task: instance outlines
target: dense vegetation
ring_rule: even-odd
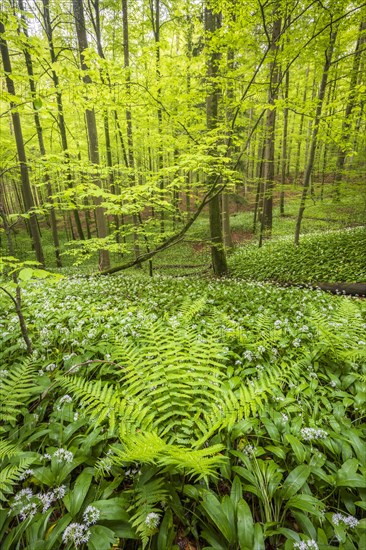
[[[54,549],[87,543],[89,549],[103,550],[119,539],[119,548],[148,548],[265,548],[308,548],[332,548],[357,549],[364,545],[365,520],[359,521],[365,507],[365,437],[361,422],[365,412],[365,334],[366,312],[364,303],[299,289],[280,289],[264,284],[225,280],[210,281],[160,277],[148,281],[140,275],[109,278],[65,278],[59,281],[27,281],[24,290],[24,310],[34,347],[32,356],[26,357],[15,314],[1,317],[2,489],[1,534],[2,548]]]
[[[0,126],[0,550],[332,550],[366,549],[366,301],[366,251],[365,152],[366,118],[366,9],[361,1],[162,0],[3,0],[0,11]],[[319,288],[338,292],[341,282],[346,296],[331,296]]]
[[[266,242],[262,249],[252,245],[238,249],[231,258],[230,265],[233,275],[245,279],[285,282],[357,282],[366,281],[366,228],[358,228],[340,231],[330,231],[319,233],[313,233],[303,238],[300,246],[295,246],[289,236],[279,240]]]

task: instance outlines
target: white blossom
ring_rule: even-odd
[[[100,517],[100,512],[96,507],[89,505],[85,510],[83,514],[83,519],[86,525],[88,526],[96,523]]]
[[[154,529],[159,525],[160,521],[160,516],[156,513],[152,512],[148,514],[145,519],[145,525],[150,529]]]
[[[74,522],[70,524],[63,533],[62,537],[62,541],[66,544],[72,542],[76,547],[84,543],[87,543],[89,539],[91,534],[89,530],[87,525],[82,524]]]
[[[353,528],[357,526],[359,522],[358,519],[353,516],[344,516],[343,514],[339,513],[334,513],[332,517],[332,523],[337,526],[341,523],[351,528]]]
[[[302,438],[306,441],[310,441],[327,438],[328,434],[325,430],[307,427],[301,429],[301,434]]]

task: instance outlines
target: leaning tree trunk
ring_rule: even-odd
[[[76,31],[78,42],[81,65],[83,73],[83,81],[86,86],[90,86],[92,82],[84,56],[85,52],[88,46],[83,6],[82,0],[73,0],[73,6],[75,21]],[[85,114],[89,145],[89,158],[91,163],[98,166],[100,163],[98,138],[96,120],[94,108],[85,108]],[[98,237],[102,239],[108,236],[105,213],[105,209],[101,205],[101,197],[95,198],[96,210],[96,218]],[[110,262],[109,251],[102,248],[99,252],[99,269],[102,271],[110,267]],[[99,178],[95,180],[98,186],[103,187]]]
[[[41,157],[44,160],[46,153],[43,136],[43,130],[39,114],[35,104],[36,96],[36,90],[34,78],[32,57],[30,53],[30,48],[26,45],[23,50],[25,59],[33,105],[33,113],[37,136]],[[48,172],[46,171],[44,178],[47,190],[48,199],[51,203],[50,212],[50,219],[51,229],[55,252],[56,262],[57,267],[61,267],[62,265],[60,253],[60,248],[56,216],[52,198],[52,190],[50,178]],[[27,22],[24,15],[22,14],[23,30],[26,39],[28,39],[28,35]],[[23,14],[24,12],[23,0],[18,0],[19,8]]]
[[[302,221],[306,203],[307,195],[310,185],[312,172],[317,144],[318,133],[320,120],[327,82],[337,33],[336,30],[331,33],[329,45],[325,53],[325,62],[322,77],[318,94],[318,100],[314,122],[311,142],[308,161],[305,173],[302,193],[295,231],[295,244],[298,245],[299,241]]]
[[[209,50],[207,56],[207,79],[210,85],[210,91],[206,98],[206,121],[208,132],[217,127],[218,115],[218,104],[219,90],[217,82],[219,55],[217,51],[213,51],[210,43],[212,34],[220,27],[220,15],[213,13],[211,8],[205,7],[205,30],[207,34],[207,42]],[[221,276],[226,275],[228,270],[224,245],[221,218],[220,199],[220,195],[216,194],[209,203],[209,213],[210,233],[212,245],[211,252],[214,275]],[[210,173],[207,177],[208,187],[212,186],[217,177],[216,175]]]
[[[30,183],[28,167],[19,113],[16,109],[16,102],[10,101],[11,116],[13,125],[18,157],[24,201],[26,210],[29,215],[29,224],[30,232],[37,260],[44,267],[45,262],[40,234],[36,216],[32,211],[35,204]],[[15,97],[16,96],[14,83],[11,77],[12,71],[11,64],[7,42],[3,37],[5,30],[3,23],[0,20],[0,47],[4,70],[6,77],[6,84],[9,95]]]

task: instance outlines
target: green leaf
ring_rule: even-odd
[[[95,525],[90,528],[91,535],[87,545],[89,550],[110,550],[113,545],[116,541],[116,536],[112,530],[104,526],[99,525]]]
[[[231,489],[230,496],[234,506],[236,507],[242,496],[243,491],[241,482],[237,474],[234,478]]]
[[[254,526],[251,511],[247,503],[244,499],[241,499],[237,506],[237,532],[239,545],[241,550],[251,549],[253,546]]]
[[[311,472],[311,467],[304,465],[299,465],[292,471],[286,479],[284,483],[280,492],[282,498],[286,500],[290,498],[296,494],[299,489],[303,486],[309,476]]]
[[[80,510],[90,487],[91,482],[93,478],[93,468],[85,468],[81,474],[77,478],[74,485],[72,490],[65,496],[64,501],[66,507],[72,516],[74,517]]]
[[[33,275],[34,271],[33,269],[29,268],[24,268],[19,271],[18,278],[22,281],[27,281],[31,279]]]
[[[34,107],[35,110],[39,110],[42,107],[43,103],[41,99],[42,98],[36,97],[38,98],[35,98],[33,103]]]
[[[304,446],[300,441],[300,440],[291,434],[286,434],[286,436],[285,436],[287,440],[290,444],[293,451],[297,459],[300,463],[303,463],[305,459],[306,454],[306,450]]]
[[[325,507],[323,503],[312,495],[304,494],[300,494],[294,496],[287,501],[286,505],[286,509],[293,509],[293,508],[305,511],[311,513],[309,514],[320,516],[321,514],[321,510]]]
[[[175,531],[173,521],[173,515],[170,507],[166,512],[163,519],[159,529],[158,540],[158,548],[167,548],[165,549],[171,548],[175,537]]]
[[[233,530],[234,526],[230,525],[228,519],[221,506],[219,501],[216,496],[208,492],[204,494],[202,502],[202,506],[212,521],[216,526],[220,532],[231,545],[235,539],[235,533]]]
[[[264,539],[262,527],[259,523],[256,523],[254,527],[254,533],[253,546],[253,550],[264,550],[265,546],[264,545]]]

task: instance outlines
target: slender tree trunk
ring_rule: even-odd
[[[126,70],[126,89],[128,101],[125,112],[127,129],[128,161],[128,166],[130,170],[130,180],[133,186],[136,182],[135,159],[134,150],[133,127],[132,114],[130,102],[131,100],[131,81],[130,66],[129,43],[129,31],[128,8],[127,0],[122,0],[122,14],[123,38],[124,66]],[[135,231],[133,236],[134,242],[134,250],[135,258],[138,258],[140,254],[140,249],[137,230]],[[133,223],[136,229],[142,221],[141,214],[139,213],[133,213]],[[149,260],[149,268],[150,276],[152,273],[152,260]],[[145,234],[145,242],[149,252],[149,247]],[[142,267],[139,263],[138,267]]]
[[[347,147],[349,142],[351,131],[351,115],[356,103],[356,87],[358,79],[360,63],[363,49],[366,42],[366,19],[360,23],[359,33],[354,55],[353,58],[353,64],[350,83],[348,100],[346,105],[345,114],[342,127],[342,144],[338,150],[335,182],[335,196],[336,200],[340,200],[340,190],[347,153]]]
[[[83,6],[82,0],[73,0],[73,8],[75,20],[76,31],[78,42],[81,65],[83,73],[83,81],[86,86],[90,85],[92,82],[84,56],[85,51],[88,47]],[[100,164],[98,138],[96,120],[94,108],[86,108],[85,113],[89,143],[89,158],[91,163],[97,166]],[[98,237],[103,238],[107,237],[107,226],[104,208],[101,205],[101,200],[98,196],[95,200],[96,208],[95,212],[96,218]],[[102,271],[110,267],[110,259],[108,250],[102,248],[99,252],[99,269]],[[101,179],[96,178],[96,182],[99,187],[102,187]]]
[[[216,276],[223,276],[227,274],[227,263],[223,238],[220,205],[220,196],[218,193],[209,203],[209,217],[211,241],[212,242],[211,251],[213,270]],[[206,98],[206,124],[209,131],[216,128],[218,120],[218,104],[219,90],[217,82],[219,55],[217,52],[210,49],[207,55],[207,78],[211,89]],[[211,48],[211,40],[212,34],[220,27],[220,14],[214,14],[210,8],[205,7],[205,31],[207,34],[207,42],[208,48]],[[214,173],[207,176],[207,181],[208,187],[212,185],[217,177]]]
[[[32,211],[34,204],[34,200],[30,183],[28,167],[19,113],[16,109],[15,101],[10,101],[11,114],[17,150],[22,185],[22,189],[26,210],[29,215],[29,226],[32,240],[37,260],[44,267],[45,262],[40,234],[36,216]],[[0,43],[1,53],[6,80],[7,91],[10,96],[16,97],[14,82],[11,77],[12,71],[7,41],[2,37],[5,30],[3,23],[0,20]]]
[[[275,161],[275,141],[276,119],[276,113],[275,102],[278,96],[279,65],[277,59],[279,48],[278,41],[281,30],[281,19],[277,12],[279,6],[276,5],[272,30],[271,43],[271,50],[272,58],[269,69],[270,75],[270,83],[268,95],[268,101],[271,106],[267,111],[266,120],[266,140],[264,170],[264,194],[260,241],[260,246],[264,237],[271,235],[273,220],[273,197]]]
[[[288,98],[289,92],[289,70],[287,70],[285,77],[285,81],[284,96],[285,106],[283,110],[284,123],[283,128],[282,148],[281,171],[281,181],[280,204],[280,214],[283,216],[285,212],[285,189],[287,172],[288,160],[288,149],[287,145],[288,135],[288,119],[289,111],[287,105]]]
[[[67,186],[71,189],[73,185],[70,167],[70,155],[68,145],[66,126],[64,115],[62,95],[60,90],[58,74],[54,68],[52,68],[51,73],[52,80],[56,91],[57,115],[57,121],[61,139],[61,143],[66,165],[66,172]],[[56,54],[53,41],[53,30],[50,13],[49,0],[42,0],[43,8],[43,21],[48,43],[48,46],[52,65],[56,64],[57,60]],[[73,214],[79,238],[84,241],[84,235],[79,213],[76,207],[73,210]]]
[[[157,94],[158,106],[157,110],[158,132],[159,139],[158,146],[157,165],[157,169],[159,176],[160,197],[162,201],[164,197],[164,179],[162,173],[164,162],[162,144],[162,125],[163,119],[162,114],[162,110],[160,106],[161,90],[161,79],[160,56],[160,0],[149,0],[151,17],[152,24],[155,44],[155,71],[157,83]],[[161,233],[163,233],[165,229],[165,215],[163,209],[160,214],[161,224],[160,223]]]
[[[301,157],[302,136],[303,132],[304,120],[305,116],[302,112],[300,119],[300,123],[299,130],[298,134],[299,138],[297,149],[296,159],[295,172],[295,183],[297,183],[299,176]],[[307,97],[307,90],[309,75],[309,65],[306,70],[305,80],[305,84],[304,89],[302,101],[303,108],[305,108]]]
[[[302,193],[295,231],[295,244],[298,245],[299,241],[302,221],[305,208],[307,195],[311,181],[311,178],[317,144],[318,133],[320,120],[329,71],[331,63],[337,33],[336,29],[331,33],[329,45],[325,53],[325,62],[321,81],[318,94],[318,98],[316,112],[315,116],[308,160],[305,173]]]
[[[26,45],[23,51],[25,59],[31,93],[33,101],[33,112],[41,158],[45,159],[46,153],[43,136],[43,130],[39,114],[35,103],[36,99],[36,89],[34,80],[33,63],[29,48]],[[62,265],[60,254],[60,247],[55,210],[53,206],[51,182],[49,175],[46,171],[44,179],[46,185],[48,198],[51,204],[50,211],[50,220],[52,236],[55,250],[56,263],[57,267],[61,267]],[[23,0],[18,0],[19,9],[22,13],[22,21],[23,25],[22,29],[26,39],[28,39],[28,35],[27,22],[25,16],[23,15],[24,11]]]

